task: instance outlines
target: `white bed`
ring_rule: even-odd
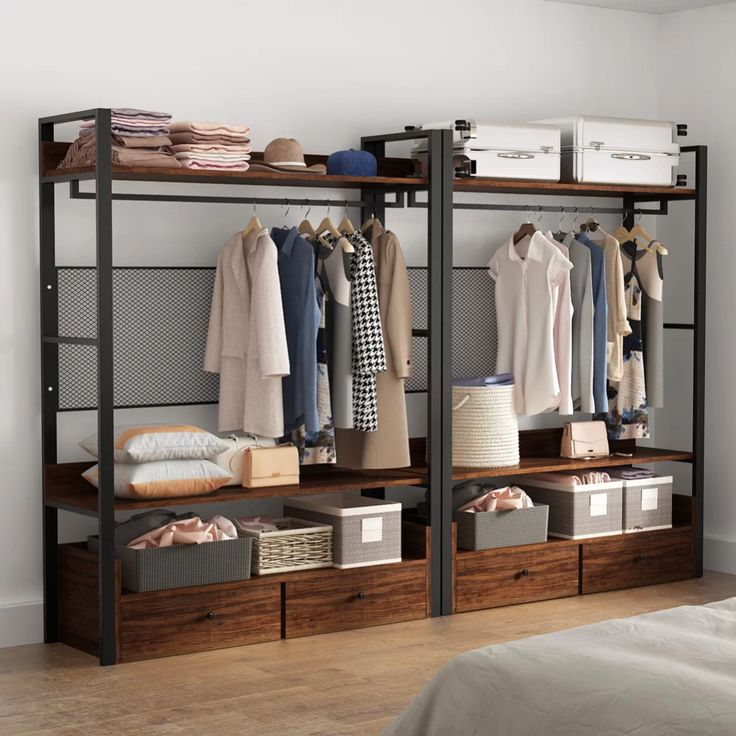
[[[597,624],[475,650],[454,658],[434,677],[386,731],[383,736],[736,736],[736,598],[704,606],[689,606]]]

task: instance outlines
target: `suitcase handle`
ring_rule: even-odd
[[[514,159],[531,159],[535,158],[535,154],[528,153],[510,152],[508,153],[498,153],[497,157],[501,158]]]
[[[646,154],[626,153],[612,153],[611,158],[619,160],[642,161],[651,160],[651,156]]]

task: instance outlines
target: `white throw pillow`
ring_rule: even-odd
[[[192,459],[209,459],[229,449],[229,444],[222,439],[207,431],[190,425],[161,424],[160,425],[124,426],[115,428],[115,445],[114,458],[116,463],[141,463],[157,461]],[[94,457],[98,459],[98,434],[94,433],[79,443],[82,448]]]
[[[130,464],[116,463],[114,470],[114,492],[116,496],[124,498],[165,498],[204,495],[212,492],[228,483],[232,476],[215,464],[207,460],[172,460],[146,463]],[[99,465],[95,465],[82,473],[82,477],[97,488],[98,486]]]

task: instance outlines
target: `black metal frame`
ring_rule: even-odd
[[[119,200],[317,206],[359,206],[364,218],[374,214],[383,221],[387,208],[416,207],[428,209],[429,357],[428,424],[427,428],[429,509],[431,529],[431,615],[452,614],[452,409],[451,390],[452,282],[453,260],[452,235],[453,210],[527,211],[531,206],[453,201],[452,131],[448,130],[418,130],[361,138],[361,147],[381,157],[388,143],[427,139],[429,171],[426,202],[418,201],[414,190],[362,188],[360,200],[238,197],[112,193],[110,109],[101,108],[39,119],[39,153],[44,142],[54,142],[54,125],[91,118],[96,121],[97,158],[94,173],[61,174],[52,178],[39,174],[42,402],[44,494],[46,466],[57,462],[58,344],[68,342],[97,345],[99,463],[98,530],[100,541],[99,566],[99,658],[102,666],[116,662],[114,545],[113,430],[114,419],[112,305],[113,245],[112,201]],[[57,272],[55,262],[55,184],[69,181],[71,198],[95,199],[97,299],[97,338],[71,338],[58,335]],[[707,196],[707,147],[695,146],[681,149],[696,156],[695,233],[695,303],[693,324],[666,323],[668,329],[693,329],[694,367],[693,422],[693,489],[696,499],[695,541],[697,574],[702,576],[703,501],[706,218]],[[45,641],[57,641],[58,587],[56,574],[58,535],[57,508],[44,504],[43,529],[44,555]],[[625,196],[622,208],[532,205],[534,212],[625,214],[630,222],[636,214],[667,214],[668,201],[689,199],[680,195],[642,198]],[[95,179],[95,192],[81,192],[78,181]],[[636,208],[637,201],[657,201],[658,208]],[[386,202],[386,192],[394,192],[396,200]],[[539,196],[556,196],[553,191],[539,191]]]

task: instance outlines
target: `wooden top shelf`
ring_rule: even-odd
[[[553,196],[557,195],[566,196],[619,198],[629,195],[645,199],[685,200],[694,199],[696,192],[695,188],[649,186],[643,187],[627,185],[595,184],[585,184],[554,182],[500,180],[483,178],[455,178],[454,187],[455,192],[544,195]]]
[[[370,188],[390,191],[427,188],[427,179],[411,175],[414,165],[410,159],[383,158],[378,161],[381,176],[366,177],[308,174],[297,172],[284,173],[253,171],[238,172],[234,171],[196,170],[182,168],[136,167],[113,165],[113,180],[141,181],[167,183],[200,183],[343,189]],[[60,181],[94,179],[94,166],[61,169],[57,168],[70,144],[62,142],[44,143],[43,150],[43,181]],[[308,164],[325,163],[328,157],[320,155],[309,155],[304,157]]]
[[[353,471],[329,466],[302,467],[300,485],[278,486],[248,489],[235,486],[222,488],[209,495],[166,498],[115,499],[115,511],[121,511],[199,505],[275,497],[287,497],[399,486],[409,486],[423,483],[423,477],[406,469]],[[89,462],[81,463],[69,463],[47,466],[45,503],[50,506],[93,516],[97,515],[97,490],[81,477],[81,473],[91,466]]]

